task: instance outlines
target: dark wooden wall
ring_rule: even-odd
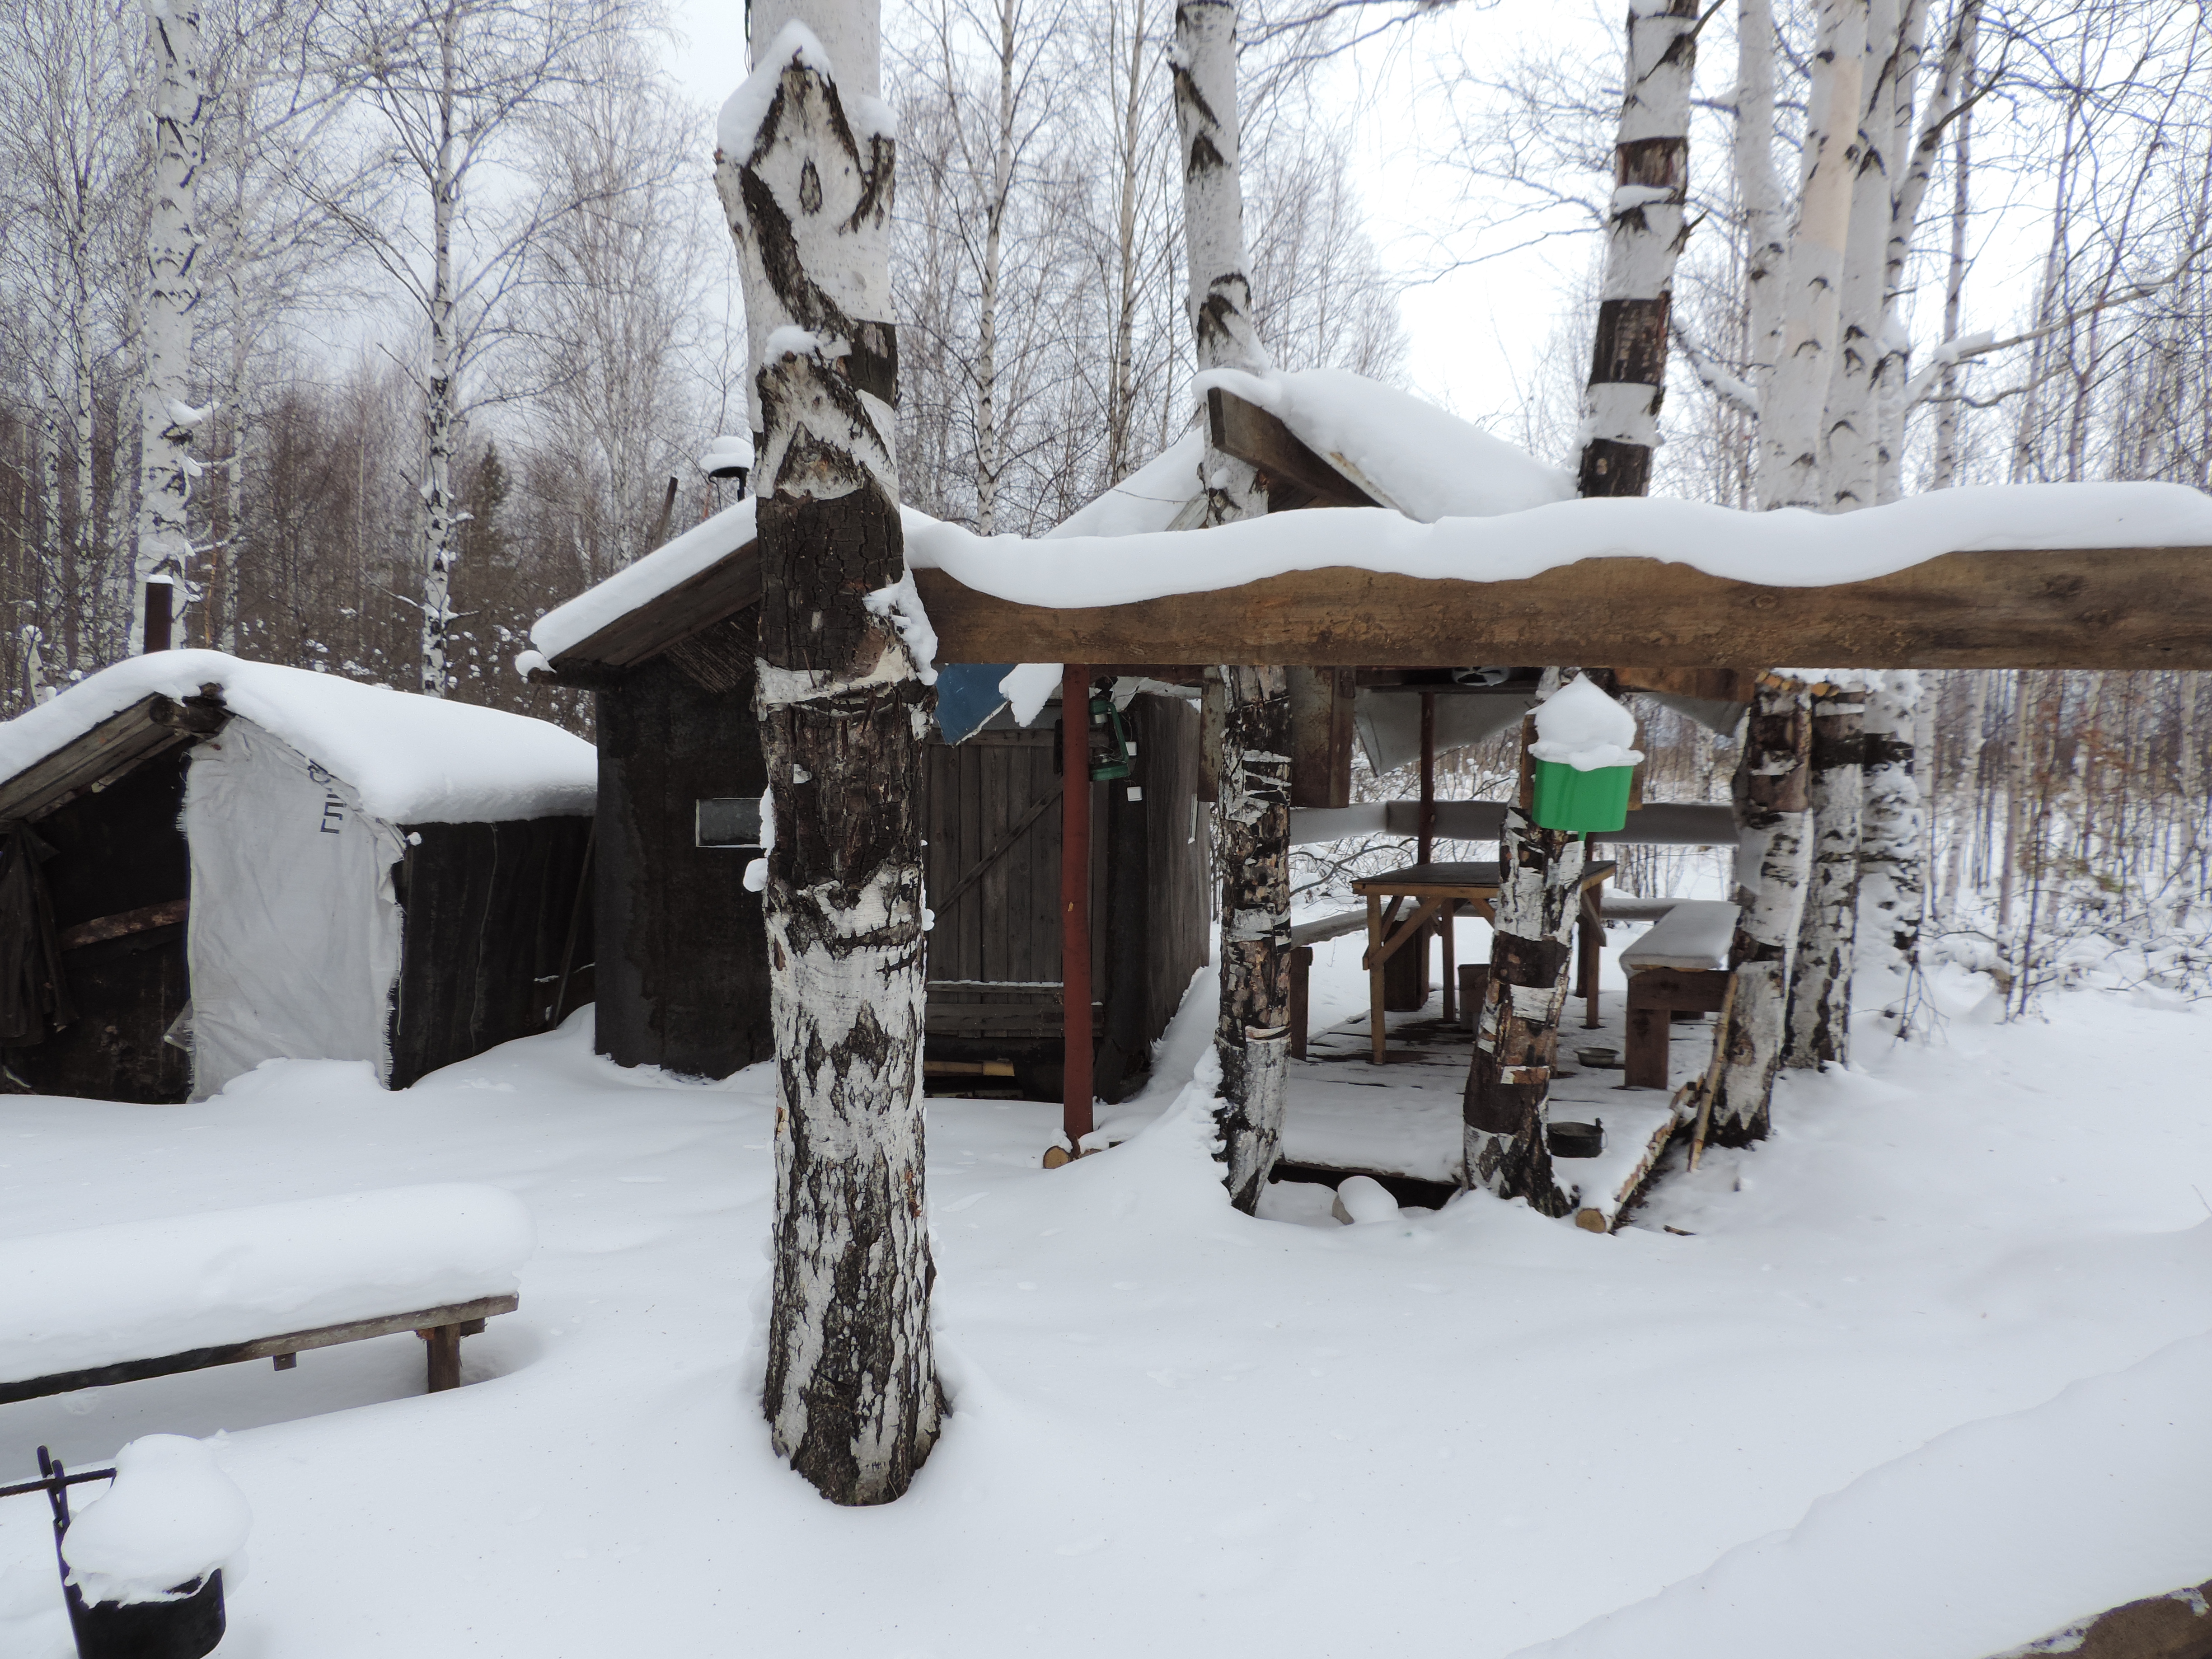
[[[751,612],[628,673],[617,688],[598,694],[599,793],[597,1048],[622,1065],[655,1065],[689,1075],[720,1078],[774,1054],[761,898],[741,884],[749,851],[696,846],[696,803],[700,798],[760,797],[767,782],[752,701]]]
[[[38,1092],[140,1103],[182,1102],[190,1091],[191,1056],[162,1038],[190,998],[182,922],[64,951],[63,970],[76,1014],[76,1022],[37,1045],[9,1050],[7,1062],[17,1078]],[[181,745],[153,757],[100,792],[82,796],[36,822],[33,830],[56,852],[44,865],[57,930],[189,896],[189,855],[179,824],[186,753]]]
[[[427,1073],[512,1040],[548,1030],[568,1012],[592,1000],[592,919],[586,868],[592,820],[569,817],[486,823],[410,825],[408,852],[394,876],[403,914],[402,961],[392,1021],[391,1087],[405,1088]],[[565,996],[559,983],[565,961],[569,971]]]

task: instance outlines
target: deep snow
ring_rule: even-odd
[[[1279,1187],[1259,1220],[1225,1206],[1196,1120],[1164,1121],[1115,1151],[1042,1172],[1056,1107],[939,1099],[929,1112],[941,1356],[956,1413],[912,1494],[888,1509],[845,1512],[821,1502],[772,1457],[754,1397],[753,1309],[766,1267],[772,1103],[765,1068],[715,1087],[617,1069],[589,1055],[586,1018],[386,1095],[358,1064],[281,1062],[198,1105],[157,1109],[18,1097],[0,1101],[0,1230],[10,1234],[428,1181],[484,1181],[519,1194],[538,1227],[520,1309],[465,1345],[465,1389],[423,1397],[421,1345],[406,1336],[306,1354],[289,1374],[250,1365],[0,1407],[0,1471],[27,1477],[37,1443],[86,1463],[149,1431],[210,1435],[256,1516],[223,1658],[782,1653],[886,1656],[1351,1654],[1423,1647],[1480,1657],[1554,1640],[1546,1655],[1858,1653],[1977,1659],[2085,1613],[2212,1572],[2203,1400],[2212,1396],[2212,1139],[2198,1013],[2094,991],[2055,1000],[2050,1024],[1996,1028],[1957,998],[1942,1045],[1905,1052],[1861,1032],[1862,1070],[1784,1082],[1771,1141],[1673,1176],[1632,1231],[1600,1237],[1486,1197],[1349,1228]],[[43,1659],[66,1652],[44,1504],[0,1503],[0,1653]],[[1938,1642],[1923,1639],[1929,1597],[1948,1601]],[[1203,1026],[1171,1036],[1188,1071]]]

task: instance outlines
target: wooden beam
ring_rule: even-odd
[[[179,898],[82,922],[61,931],[57,937],[57,947],[64,951],[183,922],[188,918],[189,900]]]
[[[1274,501],[1275,493],[1286,484],[1311,499],[1301,501],[1286,501],[1283,505],[1367,507],[1381,505],[1297,437],[1276,416],[1218,387],[1206,393],[1212,447],[1255,466],[1261,485],[1269,490],[1271,510],[1283,510]]]
[[[946,661],[1062,660],[1430,666],[1632,662],[1661,667],[1806,662],[1853,667],[2212,668],[2212,547],[1948,553],[1885,577],[1824,587],[1770,586],[1710,575],[1685,565],[1637,556],[1586,560],[1524,579],[1489,582],[1415,578],[1342,567],[1295,572],[1237,586],[1109,607],[1061,609],[1015,604],[969,589],[941,569],[915,573]]]
[[[1352,670],[1293,667],[1287,670],[1292,729],[1291,804],[1295,808],[1340,808],[1349,805],[1356,690]]]
[[[653,599],[641,604],[554,658],[551,676],[532,675],[532,678],[591,689],[606,689],[607,671],[629,668],[659,655],[680,641],[718,624],[759,601],[762,592],[759,543],[752,539]]]

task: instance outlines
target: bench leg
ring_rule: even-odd
[[[1593,888],[1582,894],[1577,930],[1579,981],[1578,993],[1586,1000],[1585,1030],[1601,1027],[1600,995],[1604,930],[1598,908],[1597,890]]]
[[[1310,1018],[1310,971],[1314,952],[1311,946],[1294,946],[1291,952],[1289,1013],[1289,1054],[1291,1058],[1300,1060],[1306,1058]]]
[[[1627,1009],[1624,1079],[1626,1087],[1665,1089],[1668,1080],[1670,1020],[1668,1010],[1638,1006],[1632,989]]]
[[[460,1387],[460,1343],[465,1328],[459,1324],[437,1327],[418,1334],[425,1340],[428,1354],[428,1392],[439,1392]]]

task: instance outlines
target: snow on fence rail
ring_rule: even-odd
[[[441,1183],[113,1224],[0,1241],[0,1385],[514,1293],[534,1239],[529,1212],[513,1194],[488,1186]]]

